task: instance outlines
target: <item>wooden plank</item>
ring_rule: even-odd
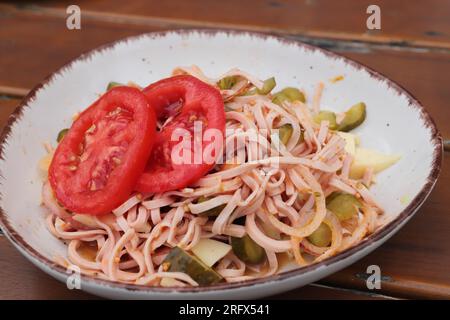
[[[2,85],[0,85],[0,93],[8,96],[9,97],[13,97],[20,98],[26,96],[29,91],[29,89],[23,88],[14,87]]]
[[[130,2],[102,0],[96,1],[81,0],[77,1],[86,19],[117,21],[142,25],[163,26],[176,24],[180,26],[221,27],[252,30],[277,33],[347,40],[369,41],[383,43],[406,43],[413,45],[450,48],[450,2],[445,0],[430,0],[426,2],[402,0],[393,1],[385,0],[344,0],[340,1],[298,0],[271,0],[261,1],[255,0],[243,1],[239,0],[219,1],[197,0],[147,1],[143,0]],[[65,14],[65,8],[74,2],[52,0],[44,3],[31,1],[32,6],[26,6],[22,2],[17,6],[23,10],[33,10],[48,14]],[[370,4],[377,4],[381,10],[381,30],[369,31],[366,25],[367,15],[366,10]]]
[[[364,275],[368,266],[373,265],[378,265],[384,278],[380,292],[402,297],[415,298],[439,298],[450,299],[450,247],[447,242],[450,232],[450,153],[444,153],[443,169],[434,190],[422,207],[410,221],[391,239],[381,247],[365,258],[359,261],[350,267],[325,279],[321,283],[364,290],[366,286]]]
[[[336,287],[327,286],[315,284],[312,284],[305,287],[297,289],[281,294],[269,297],[267,299],[282,300],[329,300],[333,299],[346,300],[392,300],[397,298],[361,291],[344,289]]]
[[[39,12],[19,10],[11,6],[0,5],[0,7],[6,14],[0,16],[0,24],[5,27],[0,28],[0,48],[4,49],[0,61],[0,92],[16,95],[24,93],[38,83],[47,75],[71,59],[86,51],[108,42],[128,36],[155,30],[155,27],[144,26],[98,21],[87,21],[81,31],[70,31],[65,28],[65,22],[63,17],[41,15]],[[441,52],[419,51],[402,51],[392,50],[386,47],[375,47],[364,44],[355,45],[350,43],[345,44],[332,42],[312,41],[319,45],[335,51],[367,65],[397,81],[415,95],[428,109],[437,123],[439,129],[445,137],[450,137],[450,109],[447,104],[450,99],[450,92],[447,85],[450,81],[450,53]],[[34,52],[31,58],[29,52]]]
[[[450,152],[450,140],[444,140],[444,150],[448,152]]]
[[[0,93],[5,93],[17,95],[21,89],[30,89],[44,78],[70,60],[87,51],[106,43],[129,36],[152,31],[159,30],[158,28],[132,25],[119,25],[107,22],[85,21],[82,31],[73,31],[66,29],[65,17],[49,17],[43,16],[38,13],[25,13],[12,7],[0,4],[0,50],[1,54],[0,65],[0,89]]]
[[[362,63],[374,69],[400,84],[421,102],[433,118],[443,137],[450,139],[450,110],[449,106],[450,96],[450,90],[448,90],[448,83],[450,83],[450,54],[423,52],[403,52],[392,50],[371,50],[364,52],[358,52],[349,50],[338,53]]]
[[[2,285],[0,287],[0,300],[13,299],[95,299],[95,297],[79,290],[70,290],[62,283],[52,278],[34,266],[19,253],[8,241],[5,237],[0,237],[0,280]]]
[[[3,128],[6,124],[9,116],[14,110],[20,101],[19,99],[12,99],[4,96],[0,96],[0,130],[3,130]]]
[[[76,289],[70,290],[62,283],[58,281],[41,271],[22,256],[4,237],[0,237],[0,278],[0,300],[14,299],[99,299],[91,294]],[[368,295],[366,293],[348,290],[343,290],[336,288],[311,285],[286,293],[272,297],[270,299],[355,299],[359,300],[366,299],[385,299],[388,297]]]

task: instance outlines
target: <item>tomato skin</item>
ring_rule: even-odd
[[[183,75],[164,79],[148,86],[143,91],[150,105],[154,110],[159,120],[172,117],[168,124],[163,127],[156,135],[154,148],[144,172],[136,184],[136,190],[145,193],[159,193],[184,188],[204,176],[213,167],[215,163],[185,164],[175,164],[170,157],[170,153],[176,142],[169,141],[175,129],[180,127],[192,132],[193,119],[203,122],[203,133],[207,129],[219,129],[223,138],[225,129],[225,115],[223,99],[217,89],[191,76]],[[203,141],[203,149],[209,144]]]
[[[156,117],[143,94],[138,89],[124,86],[114,88],[103,95],[88,108],[81,113],[55,151],[49,170],[49,181],[57,199],[66,209],[78,213],[95,215],[108,213],[127,200],[134,189],[135,184],[144,169],[152,148],[156,131]]]

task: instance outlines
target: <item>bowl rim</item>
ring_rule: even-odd
[[[332,265],[353,255],[374,243],[380,241],[413,216],[431,192],[440,173],[443,153],[443,145],[442,138],[433,120],[421,102],[417,99],[407,90],[397,83],[382,74],[363,64],[333,52],[301,41],[289,36],[286,37],[270,33],[216,28],[187,28],[183,29],[171,29],[163,31],[150,32],[124,38],[102,45],[86,52],[72,59],[57,70],[51,73],[32,89],[22,100],[10,116],[0,136],[0,161],[5,161],[5,147],[13,126],[21,118],[23,111],[34,98],[39,90],[49,83],[58,75],[71,68],[73,64],[79,61],[87,60],[93,55],[112,48],[118,44],[135,41],[145,38],[152,40],[166,37],[172,34],[188,38],[190,35],[215,36],[222,34],[229,36],[248,36],[262,40],[274,40],[282,44],[294,45],[311,52],[320,52],[331,59],[339,59],[358,70],[364,70],[373,78],[384,81],[392,89],[408,99],[408,107],[416,109],[425,125],[431,132],[431,142],[433,146],[433,160],[426,183],[405,209],[399,213],[397,217],[381,228],[361,241],[356,245],[322,261],[311,265],[290,270],[266,277],[232,283],[223,283],[207,286],[172,288],[159,286],[147,286],[125,283],[103,279],[94,276],[82,274],[81,278],[82,284],[93,285],[128,291],[152,294],[165,293],[201,293],[252,287],[268,282],[277,282],[302,275],[321,268]],[[28,258],[56,273],[63,279],[68,276],[67,269],[44,256],[28,244],[12,226],[9,222],[7,213],[0,204],[0,226],[7,238]],[[0,192],[0,198],[5,197]],[[0,177],[4,177],[1,170]]]

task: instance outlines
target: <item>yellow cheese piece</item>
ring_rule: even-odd
[[[372,168],[375,174],[389,167],[397,162],[401,157],[397,155],[387,155],[377,151],[370,149],[360,148],[356,148],[353,162],[350,171],[350,178],[354,179],[358,179],[362,177],[364,173],[367,168]]]
[[[359,138],[355,135],[350,133],[342,132],[337,132],[338,135],[345,140],[346,143],[345,148],[346,151],[353,156],[355,156],[356,147],[359,143]]]
[[[218,241],[210,239],[201,239],[191,250],[200,260],[210,267],[212,266],[231,251],[231,246],[225,243]]]

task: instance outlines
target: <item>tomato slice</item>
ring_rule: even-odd
[[[95,102],[79,116],[58,146],[49,169],[49,180],[57,200],[67,209],[77,213],[94,214],[105,214],[116,208],[126,200],[134,189],[135,184],[145,168],[147,160],[150,155],[156,132],[156,117],[153,110],[149,106],[145,96],[136,88],[122,86],[111,89]]]
[[[137,183],[136,190],[146,193],[158,193],[183,188],[193,183],[206,174],[214,166],[214,162],[207,162],[201,155],[199,161],[193,160],[194,154],[191,155],[191,163],[175,161],[172,156],[173,149],[179,144],[180,140],[172,141],[172,135],[176,129],[182,128],[189,132],[194,144],[194,122],[201,123],[203,133],[207,132],[207,129],[215,129],[220,131],[222,144],[225,128],[225,114],[223,100],[218,90],[192,76],[183,75],[164,79],[149,86],[143,90],[150,105],[154,110],[159,120],[166,123],[156,136],[154,147],[146,168]],[[210,144],[218,141],[207,141],[202,134],[200,143],[203,151],[207,149]]]

